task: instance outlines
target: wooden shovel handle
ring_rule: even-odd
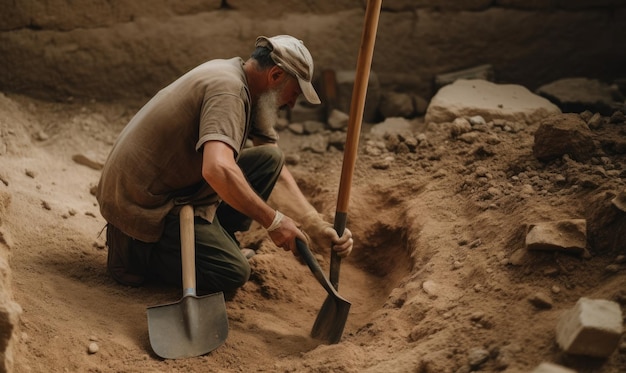
[[[182,271],[183,295],[196,295],[196,282],[195,259],[195,247],[194,224],[194,210],[192,205],[184,205],[181,209],[179,214],[180,224]]]
[[[378,25],[382,0],[368,0],[366,10],[364,25],[358,59],[348,124],[347,135],[342,168],[334,226],[337,232],[341,236],[345,228],[351,187],[357,154],[359,138],[363,116],[375,41]],[[338,289],[339,270],[341,258],[337,255],[335,251],[331,250],[330,280],[334,287]]]
[[[350,110],[347,133],[337,206],[337,211],[342,212],[347,212],[350,190],[357,154],[359,138],[363,116],[366,96],[377,29],[382,0],[369,0],[366,9],[365,22],[361,42],[358,58]]]

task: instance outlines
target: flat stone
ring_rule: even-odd
[[[533,93],[523,86],[514,84],[497,84],[481,79],[460,79],[441,88],[432,99],[427,110],[425,118],[426,123],[439,123],[450,122],[459,117],[472,117],[478,115],[482,116],[486,121],[501,119],[529,124],[537,122],[550,115],[561,113],[561,110],[547,99]]]
[[[585,219],[571,219],[559,221],[538,223],[530,225],[525,241],[526,248],[529,250],[552,250],[565,251],[580,254],[584,252],[586,248],[587,237],[586,233],[587,225]]]

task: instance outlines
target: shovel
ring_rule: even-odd
[[[334,223],[334,228],[339,236],[343,235],[347,220],[347,212],[350,192],[357,154],[359,137],[364,108],[375,41],[382,0],[368,0],[366,10],[365,19],[358,59],[350,111],[345,149],[340,182],[337,206]],[[325,340],[332,344],[339,342],[343,329],[343,324],[339,331],[332,321],[336,316],[332,315],[339,311],[336,305],[336,297],[330,293],[319,312],[311,332],[312,337]],[[339,275],[341,259],[335,251],[331,249],[330,276],[330,281],[335,291],[338,290]]]
[[[316,320],[316,326],[319,322],[318,329],[324,331],[323,339],[327,340],[331,343],[337,343],[341,338],[345,324],[347,320],[351,303],[340,296],[324,274],[322,269],[304,241],[296,238],[296,244],[298,252],[320,284],[321,284],[329,294],[324,304],[320,314],[324,313],[326,317]]]
[[[147,311],[150,343],[155,353],[162,358],[175,359],[199,356],[207,353],[221,346],[228,336],[228,322],[224,297],[222,292],[212,294],[200,297],[196,296],[195,251],[194,224],[194,213],[192,205],[184,205],[180,212],[180,224],[182,267],[183,293],[182,299],[174,303],[149,307]]]

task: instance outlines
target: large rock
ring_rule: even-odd
[[[337,88],[337,109],[346,113],[351,113],[352,103],[352,99],[356,76],[356,70],[342,70],[336,72]],[[369,79],[367,86],[362,121],[375,124],[378,120],[378,109],[381,93],[380,83],[377,74],[372,71],[369,75]]]
[[[11,299],[11,270],[8,263],[9,250],[8,252],[9,241],[5,232],[2,228],[0,231],[0,372],[12,372],[13,366],[13,345],[17,339],[16,336],[19,324],[19,317],[22,311],[21,307]],[[11,199],[11,195],[7,192],[0,190],[0,230],[2,227],[2,223]],[[4,186],[1,182],[0,186]]]
[[[408,118],[415,117],[417,112],[415,100],[412,95],[406,93],[396,92],[383,92],[380,98],[380,101],[378,109],[383,118],[396,117],[401,117]]]
[[[622,313],[619,304],[615,302],[601,299],[590,299],[582,297],[573,308],[564,312],[558,321],[556,333],[556,339],[559,346],[566,352],[570,354],[604,358],[610,356],[618,346],[623,328],[622,323]]]
[[[21,306],[10,299],[6,293],[2,293],[0,296],[0,372],[12,372],[14,362],[13,351],[13,347],[17,340],[16,336],[19,324],[19,318],[22,312]],[[10,270],[6,261],[0,258],[0,272],[8,273]]]
[[[591,131],[586,123],[581,119],[579,115],[570,113],[570,114],[553,115],[541,121],[540,125],[534,136],[533,153],[536,158],[541,161],[548,161],[555,158],[559,158],[566,154],[572,158],[579,161],[590,159],[595,148]]]
[[[414,135],[418,128],[417,128],[415,123],[404,118],[392,117],[394,118],[387,118],[382,122],[375,125],[370,129],[370,134],[375,136],[379,138],[384,138],[389,135],[397,136],[410,137]]]
[[[451,84],[460,79],[480,79],[495,82],[495,73],[491,64],[485,64],[474,67],[455,71],[442,74],[438,74],[435,78],[435,84],[438,89],[446,85]]]
[[[572,219],[559,221],[539,223],[530,225],[525,242],[526,248],[530,250],[555,250],[580,254],[586,249],[586,220],[582,219]]]
[[[620,196],[626,194],[626,190],[621,191],[610,191],[599,194],[592,199],[586,206],[585,216],[587,217],[588,225],[588,241],[591,249],[596,253],[613,253],[618,254],[623,253],[624,241],[624,237],[626,237],[626,213],[621,207]]]
[[[440,89],[432,99],[426,113],[425,123],[437,123],[450,122],[459,117],[465,117],[480,116],[489,121],[496,119],[502,119],[517,122],[524,122],[529,124],[537,122],[546,117],[561,112],[559,108],[544,98],[532,93],[526,88],[520,85],[510,84],[497,84],[481,79],[460,79]]]
[[[537,93],[553,102],[560,107],[563,112],[576,113],[580,113],[586,110],[603,114],[601,115],[609,116],[618,108],[620,108],[624,100],[616,86],[612,86],[608,84],[595,79],[581,78],[567,78],[558,80],[542,86],[537,89]]]

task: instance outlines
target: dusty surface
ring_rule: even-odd
[[[588,258],[556,253],[523,254],[523,226],[535,222],[596,216],[594,201],[624,188],[625,155],[597,154],[596,161],[539,163],[532,156],[533,134],[538,124],[517,126],[508,132],[495,125],[475,134],[471,143],[451,138],[444,126],[419,126],[426,140],[415,152],[371,156],[360,152],[352,190],[348,225],[356,236],[354,254],[341,265],[340,293],[353,304],[341,344],[328,346],[309,337],[310,328],[326,295],[306,266],[273,245],[256,225],[242,240],[259,251],[252,260],[253,278],[227,301],[230,335],[224,346],[205,356],[181,360],[163,360],[153,355],[148,339],[146,307],[180,300],[181,290],[154,286],[131,288],[118,285],[105,272],[104,223],[91,190],[98,183],[99,171],[73,161],[77,153],[102,162],[120,130],[139,107],[135,104],[49,103],[18,96],[0,96],[1,137],[0,189],[12,197],[1,227],[10,252],[13,298],[23,307],[15,359],[15,372],[385,372],[528,372],[545,360],[586,372],[626,372],[626,352],[623,348],[604,361],[564,356],[555,344],[555,325],[562,310],[570,308],[582,296],[625,302],[626,271],[615,259],[625,248],[590,248]],[[282,141],[290,155],[298,155],[301,160],[290,168],[313,203],[332,220],[343,155],[337,150],[322,155],[298,151],[301,138],[283,131]],[[605,125],[595,135],[624,137],[624,125]],[[530,301],[538,292],[551,299],[551,308],[536,307]],[[324,268],[328,265],[328,252],[319,253]],[[99,347],[96,353],[87,352],[92,341]],[[597,172],[598,163],[615,173]],[[368,143],[366,125],[361,145]]]

